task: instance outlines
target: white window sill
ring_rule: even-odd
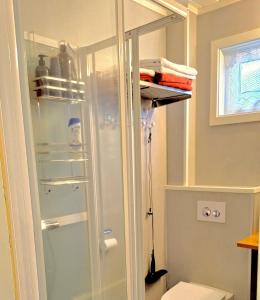
[[[224,76],[225,68],[224,59],[225,55],[223,52],[225,49],[234,47],[234,48],[242,46],[247,43],[251,43],[254,47],[260,47],[255,45],[256,41],[258,44],[260,40],[260,28],[246,32],[223,38],[218,40],[212,41],[211,46],[211,84],[210,107],[210,126],[229,124],[252,122],[260,121],[260,111],[254,111],[246,113],[239,113],[231,115],[226,115],[222,114],[224,111],[225,91],[225,81]],[[221,115],[217,115],[220,111]]]
[[[214,192],[231,193],[250,194],[255,194],[260,192],[260,186],[247,186],[249,187],[237,186],[232,187],[228,186],[210,186],[202,185],[186,186],[170,185],[166,185],[165,188],[166,190],[177,191],[187,191],[194,192],[192,191],[205,192]]]
[[[217,116],[210,116],[210,126],[215,126],[229,124],[243,123],[254,122],[260,121],[260,112],[253,112],[249,113],[244,113],[231,115]]]

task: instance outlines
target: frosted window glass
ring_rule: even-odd
[[[254,92],[258,92],[260,89],[260,60],[255,60],[257,61],[252,61],[244,63],[241,64],[241,89],[241,93]]]
[[[221,104],[223,108],[219,110],[224,115],[229,115],[231,114],[255,112],[260,111],[260,40],[257,40],[222,49],[223,59],[223,66],[222,79],[224,91],[224,98]]]

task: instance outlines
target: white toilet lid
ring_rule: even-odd
[[[206,287],[188,283],[183,282],[179,282],[179,283],[165,293],[161,299],[162,300],[225,300],[226,296],[224,292],[214,290]]]

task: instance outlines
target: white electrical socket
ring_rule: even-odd
[[[225,212],[226,204],[225,202],[205,201],[198,201],[197,204],[197,220],[202,221],[225,223]]]

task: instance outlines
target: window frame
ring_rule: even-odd
[[[224,56],[222,52],[223,48],[239,46],[239,44],[260,40],[260,28],[220,39],[211,42],[211,73],[210,96],[210,126],[229,124],[251,122],[260,121],[260,111],[254,112],[239,113],[227,115],[220,115],[220,102],[224,102],[224,93],[223,84],[224,76],[220,76],[224,73]]]

